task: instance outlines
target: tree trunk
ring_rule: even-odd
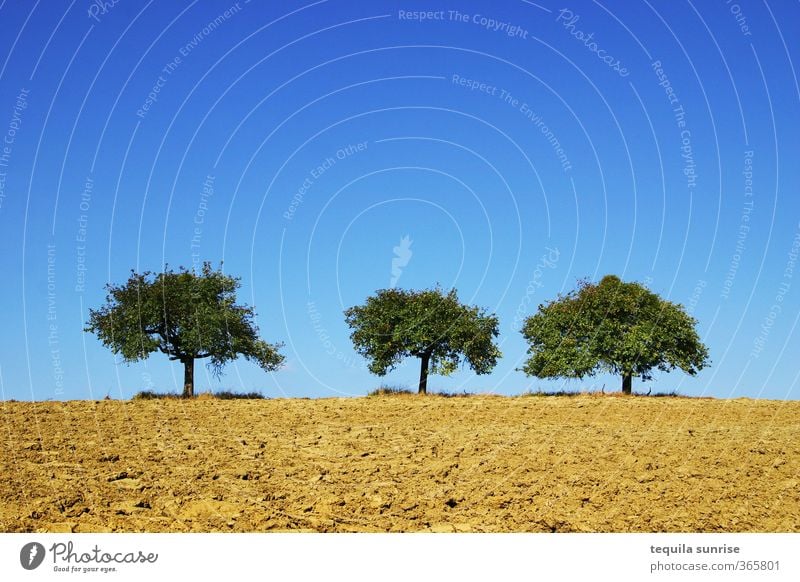
[[[194,395],[194,358],[183,359],[182,361],[184,365],[184,380],[183,397],[188,398],[192,398]]]
[[[427,382],[430,354],[425,353],[420,356],[421,360],[421,367],[419,383],[419,387],[418,394],[427,394]]]
[[[632,375],[629,373],[624,373],[622,381],[622,393],[629,396],[632,392]]]

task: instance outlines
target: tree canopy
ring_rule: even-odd
[[[270,344],[258,338],[258,329],[254,322],[255,313],[252,307],[236,304],[236,291],[240,285],[239,279],[226,275],[221,270],[212,270],[210,263],[204,263],[199,274],[182,268],[177,272],[169,270],[156,274],[149,272],[133,273],[124,285],[107,285],[106,303],[97,310],[89,309],[90,317],[85,330],[96,334],[103,344],[128,363],[147,358],[152,353],[158,351],[184,364],[184,396],[192,396],[194,392],[193,364],[195,359],[210,358],[210,366],[215,375],[219,376],[225,364],[241,355],[269,371],[277,369],[285,359],[279,352],[280,344]]]
[[[352,307],[345,311],[346,322],[352,330],[351,337],[356,351],[369,360],[369,370],[382,377],[405,358],[411,356],[421,358],[419,394],[427,393],[427,372],[448,375],[458,368],[463,358],[477,374],[486,374],[492,370],[501,354],[493,340],[498,334],[498,318],[477,307],[460,304],[455,289],[445,293],[438,287],[432,290],[413,291],[394,288],[380,290],[373,296],[368,297],[364,305]]]
[[[539,307],[539,312],[527,318],[521,331],[529,346],[529,357],[522,369],[527,375],[543,378],[581,378],[605,371],[622,376],[622,391],[631,394],[632,376],[651,379],[651,370],[671,371],[676,367],[693,376],[708,364],[708,351],[695,330],[696,320],[686,313],[682,306],[663,299],[639,283],[627,283],[609,274],[596,284],[584,281],[573,291]]]

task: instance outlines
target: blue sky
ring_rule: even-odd
[[[83,329],[90,308],[102,304],[105,283],[125,281],[131,269],[154,271],[209,260],[242,279],[240,299],[256,307],[262,337],[285,343],[286,367],[270,375],[244,361],[232,363],[218,381],[199,363],[196,389],[262,390],[268,397],[362,395],[383,383],[415,387],[419,362],[411,359],[384,378],[373,377],[352,347],[341,312],[382,287],[456,287],[462,300],[482,306],[500,316],[502,358],[492,374],[477,377],[467,368],[449,377],[432,376],[432,390],[485,391],[510,394],[539,389],[619,388],[619,379],[604,376],[566,383],[528,378],[516,370],[526,355],[519,322],[544,302],[572,289],[578,279],[614,274],[643,283],[692,312],[713,364],[691,379],[678,371],[633,388],[727,397],[798,398],[800,212],[798,150],[800,92],[797,76],[799,6],[795,3],[673,2],[344,2],[27,2],[6,0],[0,4],[0,263],[3,275],[0,385],[5,399],[66,399],[128,397],[141,389],[178,390],[183,371],[160,355],[126,366]]]

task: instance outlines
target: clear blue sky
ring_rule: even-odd
[[[4,399],[65,399],[127,397],[142,389],[178,390],[183,372],[159,354],[135,365],[122,365],[95,337],[82,331],[90,307],[101,305],[106,282],[123,282],[130,272],[211,261],[243,279],[239,299],[255,306],[263,338],[285,343],[286,368],[270,375],[244,361],[231,364],[218,382],[199,363],[196,389],[262,390],[267,396],[363,395],[383,382],[414,387],[419,363],[412,359],[383,379],[372,376],[352,348],[341,311],[383,287],[456,287],[462,300],[481,305],[500,316],[503,357],[492,374],[476,377],[467,368],[450,377],[431,377],[432,389],[517,393],[531,389],[619,388],[618,378],[602,377],[567,383],[530,379],[517,370],[526,354],[519,321],[581,278],[597,279],[610,272],[642,283],[693,312],[713,365],[692,379],[677,371],[633,388],[728,397],[798,398],[800,266],[793,263],[800,248],[798,48],[800,8],[796,2],[571,2],[442,2],[328,1],[310,2],[34,2],[7,0],[0,3],[0,239],[2,326],[0,333],[0,378]]]

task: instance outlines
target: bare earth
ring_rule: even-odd
[[[0,429],[4,441],[0,458],[0,530],[8,532],[324,531],[627,532],[800,531],[800,402],[608,397],[395,397],[353,399],[233,401],[122,401],[0,404]]]

